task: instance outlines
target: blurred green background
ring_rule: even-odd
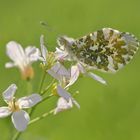
[[[12,83],[16,83],[19,87],[17,96],[24,96],[26,93],[26,83],[20,80],[20,75],[17,69],[5,69],[4,64],[9,60],[5,52],[5,46],[8,41],[14,40],[22,44],[23,46],[32,45],[39,47],[39,39],[41,34],[45,34],[47,45],[50,50],[55,50],[56,44],[56,38],[60,35],[66,35],[77,38],[91,32],[95,31],[104,27],[109,27],[117,29],[121,31],[127,31],[133,33],[140,39],[140,1],[138,0],[75,0],[11,0],[0,0],[0,94]],[[140,56],[140,52],[138,51],[131,63],[121,70],[116,74],[108,74],[96,72],[109,82],[107,87],[87,77],[80,78],[76,84],[71,88],[71,92],[80,91],[80,94],[76,98],[82,107],[79,111],[75,108],[66,112],[58,114],[57,116],[51,116],[39,122],[28,127],[19,140],[99,140],[140,140],[140,62],[139,64]],[[14,130],[9,118],[0,119],[0,140],[9,140]],[[42,104],[38,109],[34,115],[40,114],[47,111],[55,106],[57,100],[50,100],[47,102]],[[34,85],[33,89],[34,93],[37,89],[40,78],[43,75],[37,63],[34,65],[36,72],[36,76],[33,82]],[[45,21],[48,27],[43,27],[40,23],[40,21]],[[5,105],[1,97],[0,99],[0,106]]]

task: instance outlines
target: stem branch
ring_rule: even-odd
[[[40,94],[45,80],[46,76],[46,72],[44,72],[41,82],[39,89],[39,94]]]
[[[45,90],[40,93],[40,95],[44,95],[51,87],[55,81],[55,79],[53,79],[51,83],[45,88]]]
[[[21,132],[17,131],[12,139],[13,140],[18,140],[18,139],[21,134]]]
[[[29,125],[34,123],[38,121],[43,119],[44,118],[48,116],[54,112],[54,109],[52,109],[52,110],[48,112],[41,115],[42,116],[37,117],[29,122]]]

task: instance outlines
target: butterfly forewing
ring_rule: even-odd
[[[135,37],[134,35],[128,33],[122,32],[109,28],[104,28],[102,29],[97,31],[83,37],[79,39],[76,39],[74,43],[72,44],[71,49],[72,53],[76,56],[78,60],[85,64],[94,68],[95,69],[97,69],[108,72],[115,72],[121,68],[125,65],[131,60],[138,49],[139,43]]]

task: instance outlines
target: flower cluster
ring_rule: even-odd
[[[10,41],[6,46],[6,52],[8,56],[12,61],[5,64],[5,67],[8,68],[17,67],[21,73],[21,77],[23,80],[27,80],[27,82],[30,82],[33,78],[35,73],[32,64],[33,62],[40,61],[42,70],[44,74],[43,78],[41,82],[40,90],[36,93],[33,93],[24,97],[17,99],[14,96],[17,89],[17,88],[16,84],[11,84],[2,94],[4,100],[8,106],[6,106],[0,107],[0,118],[3,118],[8,116],[11,115],[11,119],[14,126],[18,131],[24,131],[27,127],[28,123],[29,124],[39,119],[34,119],[30,121],[30,118],[33,112],[37,105],[38,105],[47,99],[51,97],[55,97],[59,99],[58,100],[56,106],[51,112],[51,113],[55,115],[63,111],[72,108],[74,104],[79,110],[80,106],[73,96],[74,95],[69,92],[70,86],[71,86],[77,81],[80,75],[83,75],[88,76],[94,79],[103,84],[107,84],[105,83],[107,82],[97,75],[91,72],[84,64],[77,61],[74,62],[69,54],[69,53],[64,47],[63,43],[58,38],[58,46],[54,52],[48,51],[45,45],[44,38],[43,34],[40,38],[40,50],[37,48],[33,46],[29,46],[23,50],[22,46],[18,43],[14,41]],[[44,84],[46,84],[44,79],[47,74],[51,77],[52,77],[53,81],[44,89],[43,83]],[[45,95],[49,88],[51,93],[49,96],[45,96]],[[71,61],[70,65],[66,67],[65,64],[66,61]],[[66,38],[68,39],[70,45],[73,41],[73,39],[69,38]],[[22,109],[30,109],[28,108],[32,108],[32,109],[25,111]]]
[[[30,108],[32,107],[42,100],[42,97],[38,94],[31,94],[33,95],[23,97],[17,100],[14,96],[15,93],[17,89],[17,86],[14,84],[13,84],[9,86],[8,89],[3,92],[3,97],[4,101],[9,105],[7,107],[3,106],[4,107],[0,107],[0,116],[1,118],[6,117],[10,115],[11,115],[11,118],[14,125],[16,129],[20,131],[24,131],[26,129],[28,122],[29,124],[30,119],[29,114],[25,111],[21,109],[25,109]]]

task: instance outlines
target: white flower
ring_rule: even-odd
[[[67,70],[61,63],[57,62],[52,68],[48,70],[48,73],[53,77],[58,80],[61,86],[65,88],[66,88],[74,84],[78,78],[79,74],[79,69],[78,71],[76,66],[76,69],[73,65],[72,68],[69,70]]]
[[[21,109],[25,109],[30,108],[32,107],[42,100],[42,97],[38,94],[31,94],[33,95],[23,97],[17,100],[15,99],[14,95],[17,89],[17,86],[14,84],[10,85],[3,93],[3,97],[4,101],[8,104],[8,106],[0,107],[0,118],[3,118],[8,116],[11,115],[11,118],[13,123],[15,127],[18,131],[24,131],[26,128],[30,120],[29,114],[25,111]]]
[[[60,86],[58,84],[57,88],[57,92],[60,97],[59,98],[57,104],[57,106],[54,111],[54,114],[56,114],[65,110],[67,110],[73,107],[73,105],[74,103],[77,107],[78,108],[80,109],[80,106],[74,98],[64,89]]]
[[[54,114],[58,114],[56,113],[69,109],[73,107],[73,102],[79,109],[80,107],[80,106],[76,101],[65,89],[66,89],[70,86],[75,83],[78,77],[77,75],[79,75],[79,71],[76,70],[78,69],[74,69],[74,66],[72,69],[68,70],[60,63],[58,61],[52,68],[48,70],[48,73],[53,77],[58,80],[60,85],[57,86],[57,90],[56,90],[58,95],[60,96],[58,100],[56,110],[55,108]]]
[[[59,97],[58,101],[57,102],[57,106],[54,111],[54,113],[55,115],[60,112],[67,110],[73,107],[73,104],[71,99],[68,100],[70,101],[65,100],[63,97]]]
[[[31,64],[39,59],[40,55],[40,51],[36,47],[30,46],[29,46],[24,50],[21,45],[14,41],[10,41],[6,46],[7,51],[6,49],[7,54],[9,57],[13,62],[10,62],[6,63],[5,67],[8,68],[14,67],[18,67],[19,68],[24,79],[31,78],[33,77],[33,70],[31,66]]]

